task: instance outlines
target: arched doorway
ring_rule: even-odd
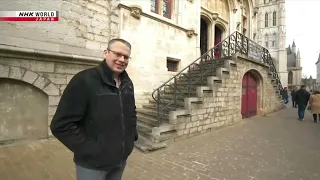
[[[209,29],[209,25],[207,21],[202,17],[201,16],[200,27],[200,47],[201,55],[202,55],[208,51],[208,43]]]
[[[293,74],[291,70],[288,74],[288,84],[291,85],[293,84]]]
[[[222,36],[223,32],[222,28],[221,28],[216,25],[215,24],[215,28],[214,33],[215,31],[214,39],[214,43],[215,51],[214,53],[215,57],[220,57],[221,53],[221,49],[220,46],[216,46],[222,41]]]
[[[253,74],[254,73],[248,72],[244,75],[242,82],[242,101],[241,110],[242,118],[248,118],[257,115],[257,109],[258,103],[257,105],[258,99],[258,81]]]

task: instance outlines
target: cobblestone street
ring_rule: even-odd
[[[156,179],[177,180],[181,179],[186,180],[208,179],[221,180],[225,179],[232,180],[248,180],[252,179],[267,180],[320,180],[320,124],[314,124],[311,118],[310,112],[306,112],[307,116],[304,122],[297,121],[296,114],[296,109],[290,107],[285,110],[275,113],[266,117],[260,117],[243,120],[243,122],[230,127],[210,132],[206,134],[172,144],[168,148],[148,154],[139,153],[136,149],[130,157],[123,178],[125,180],[149,180]],[[70,180],[74,179],[75,170],[73,165],[71,153],[56,140],[50,140],[10,146],[0,148],[0,180]]]

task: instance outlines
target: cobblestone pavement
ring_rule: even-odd
[[[181,179],[188,180],[206,179],[213,180],[258,180],[320,180],[320,124],[314,124],[308,111],[305,122],[300,122],[296,120],[296,109],[288,108],[286,110],[272,114],[267,117],[260,117],[243,120],[243,122],[230,127],[210,132],[206,134],[172,144],[168,148],[148,154],[144,154],[136,151],[130,156],[123,178],[125,180],[177,180]],[[47,140],[4,147],[0,148],[0,180],[73,180],[75,172],[72,160],[72,154],[56,140]]]

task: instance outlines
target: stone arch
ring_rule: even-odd
[[[60,99],[61,95],[61,93],[59,87],[50,80],[47,78],[36,72],[21,67],[4,64],[0,64],[0,79],[10,79],[19,81],[28,84],[42,92],[47,95],[48,99],[47,112],[47,119],[43,119],[45,120],[48,127],[54,114],[56,110],[57,106],[56,106]],[[51,136],[51,132],[47,128],[47,137]]]
[[[209,14],[206,12],[201,12],[200,21],[200,49],[202,55],[204,53],[208,51],[212,45],[212,36],[213,21]]]
[[[58,87],[48,79],[37,73],[21,67],[8,65],[0,64],[0,78],[6,78],[18,80],[25,82],[34,86],[41,90],[49,96],[56,96],[60,95],[60,91]]]
[[[244,78],[247,73],[250,73],[254,78],[257,84],[257,111],[256,115],[263,115],[264,113],[264,108],[263,104],[264,104],[263,100],[263,96],[264,80],[262,76],[257,69],[252,69],[254,68],[250,69],[249,69],[243,73],[241,77],[242,77],[241,80]],[[241,103],[242,101],[242,95],[241,97]]]
[[[292,85],[293,83],[293,73],[294,72],[290,71],[288,73],[288,85]]]

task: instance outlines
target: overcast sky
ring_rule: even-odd
[[[315,64],[317,61],[320,51],[320,0],[286,0],[286,13],[287,37],[286,41],[287,46],[292,43],[294,38],[297,48],[301,49],[300,50],[301,56],[301,65],[303,68],[303,74],[308,76],[312,75],[313,78],[316,78],[316,68]]]

